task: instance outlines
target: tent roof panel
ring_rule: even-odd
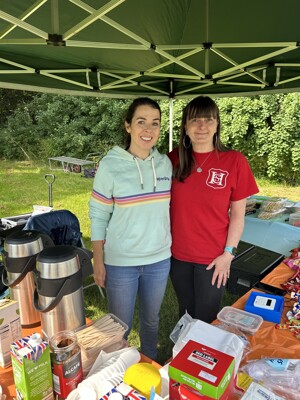
[[[282,8],[282,0],[254,0],[250,2],[209,0],[107,0],[12,0],[0,3],[0,87],[30,88],[34,90],[53,90],[77,94],[122,97],[144,94],[155,97],[182,96],[190,97],[200,94],[229,95],[297,90],[300,85],[300,65],[298,17],[300,12],[300,1],[291,0]]]

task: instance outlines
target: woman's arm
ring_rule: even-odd
[[[99,286],[104,288],[105,286],[105,282],[106,272],[103,260],[103,240],[95,240],[97,241],[92,241],[93,255],[93,261],[94,277],[95,283]]]
[[[228,233],[226,242],[226,246],[237,247],[243,232],[245,220],[246,198],[238,201],[232,201],[230,209],[230,219]]]
[[[226,243],[226,246],[237,247],[243,232],[244,226],[245,211],[246,203],[246,198],[238,201],[232,201],[230,211],[230,218],[228,231]],[[221,255],[211,262],[207,268],[209,270],[215,266],[215,268],[212,280],[212,284],[213,286],[216,282],[218,289],[223,283],[224,287],[230,274],[230,269],[231,263],[234,257],[233,255],[226,251]]]

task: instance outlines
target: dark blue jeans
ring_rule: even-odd
[[[223,285],[218,289],[216,285],[212,286],[211,282],[214,269],[206,270],[207,265],[187,262],[171,258],[171,267],[170,276],[179,304],[179,318],[187,312],[193,318],[201,320],[210,324],[215,319],[220,309],[225,287]]]

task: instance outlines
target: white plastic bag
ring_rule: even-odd
[[[283,394],[288,393],[289,400],[300,400],[300,359],[281,359],[263,358],[261,359],[251,360],[244,365],[241,370],[249,375],[254,380],[257,382],[261,382],[265,387],[278,393]]]
[[[110,353],[100,352],[86,379],[79,384],[76,389],[71,392],[67,398],[67,400],[97,400],[103,396],[115,386],[119,384],[123,379],[124,373],[128,367],[140,361],[140,354],[136,348],[130,347],[131,348],[126,348]]]

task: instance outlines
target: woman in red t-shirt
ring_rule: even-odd
[[[219,110],[215,102],[210,97],[200,96],[191,101],[185,108],[183,112],[179,147],[175,149],[169,154],[174,170],[171,194],[172,261],[170,276],[178,299],[180,316],[187,312],[193,317],[209,323],[215,319],[220,307],[225,286],[230,275],[230,266],[243,231],[246,201],[247,197],[258,192],[258,188],[246,158],[241,153],[227,148],[220,141],[220,123]]]

